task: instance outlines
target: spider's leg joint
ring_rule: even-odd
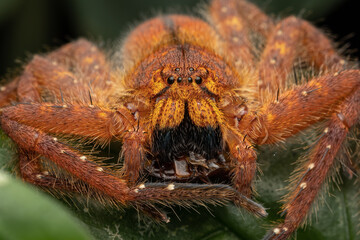
[[[87,157],[85,156],[81,156],[80,159],[83,163],[84,162],[87,160]]]

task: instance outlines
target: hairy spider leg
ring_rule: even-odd
[[[250,142],[235,132],[230,130],[233,133],[227,134],[226,139],[232,157],[235,161],[234,167],[232,170],[232,182],[237,190],[247,196],[251,196],[252,192],[252,183],[255,178],[256,170],[256,162],[257,156],[255,151]]]
[[[71,183],[67,180],[56,176],[44,170],[42,165],[38,159],[40,156],[39,154],[19,148],[18,152],[19,154],[19,173],[23,180],[34,185],[35,185],[47,188],[52,188],[64,191],[81,192],[81,190],[77,189],[77,185],[75,183]]]
[[[19,80],[19,78],[18,77],[4,86],[0,86],[0,106],[3,106],[8,105],[12,102],[16,101],[17,99],[17,95],[16,91]]]
[[[23,73],[20,77],[6,85],[1,87],[0,96],[0,106],[8,105],[10,102],[15,101],[17,96],[19,102],[36,101],[41,101],[41,93],[44,88],[49,91],[59,99],[70,98],[73,100],[80,100],[80,97],[88,99],[89,92],[103,91],[111,86],[111,82],[109,74],[109,68],[106,63],[104,54],[93,44],[83,39],[67,44],[45,56],[35,55],[26,67]]]
[[[296,56],[301,56],[311,64],[313,64],[318,69],[323,68],[328,71],[334,72],[344,69],[345,61],[338,54],[327,37],[321,32],[306,21],[291,16],[279,22],[274,28],[271,35],[269,37],[259,63],[258,62],[259,80],[258,82],[259,90],[263,93],[265,98],[267,94],[262,92],[269,91],[274,96],[279,89],[284,89],[286,80],[289,73],[291,73]]]
[[[247,1],[243,0],[230,0],[236,2],[239,13],[246,21],[248,26],[250,26],[251,31],[254,31],[260,34],[266,38],[272,31],[274,27],[274,22],[272,18],[268,16],[261,10],[255,5]]]
[[[140,142],[133,143],[139,139],[135,139],[133,133],[136,123],[129,110],[121,106],[117,106],[116,110],[106,110],[103,106],[101,109],[97,105],[105,105],[104,103],[94,100],[94,96],[100,93],[100,90],[103,86],[100,80],[104,83],[108,79],[101,79],[90,84],[87,82],[81,81],[72,73],[67,70],[71,65],[80,69],[81,74],[91,74],[88,76],[103,74],[107,74],[102,67],[96,67],[97,63],[102,64],[104,59],[95,46],[84,40],[79,40],[63,47],[46,57],[35,56],[25,69],[20,79],[16,90],[20,102],[34,102],[31,104],[20,104],[2,110],[11,115],[18,121],[24,124],[55,134],[68,134],[87,137],[91,141],[98,140],[103,143],[108,143],[115,136],[124,140],[122,153],[125,158],[125,169],[126,175],[130,175],[137,179],[140,169],[140,154],[134,155],[133,147],[141,150]],[[46,103],[42,104],[35,102],[41,102],[41,95],[42,87],[52,91],[56,96],[58,100],[57,104]],[[76,66],[76,62],[69,64],[73,57],[81,64]],[[40,121],[34,121],[34,116],[42,116]],[[19,151],[20,156],[24,151]],[[81,49],[75,50],[78,46]],[[130,131],[125,132],[123,131],[130,129]],[[142,132],[138,134],[143,136]],[[104,89],[101,90],[102,95]]]
[[[234,63],[234,65],[238,65],[237,63],[244,65],[254,65],[254,55],[252,51],[254,50],[249,38],[249,29],[246,20],[239,14],[237,6],[236,1],[230,0],[215,0],[211,2],[209,10],[210,16],[210,20],[214,26],[214,27],[225,43],[226,51],[230,57],[230,61]]]
[[[307,214],[328,173],[341,146],[344,141],[349,130],[357,121],[360,116],[360,88],[356,88],[358,89],[342,103],[337,113],[333,113],[325,129],[324,133],[310,154],[308,162],[303,167],[303,169],[294,183],[296,184],[292,193],[288,195],[287,200],[283,207],[284,214],[286,214],[284,222],[276,227],[265,236],[265,239],[278,239],[276,240],[287,239],[296,230],[303,221]]]
[[[240,123],[239,128],[252,139],[255,144],[272,144],[283,141],[287,138],[292,136],[300,131],[325,118],[335,111],[338,106],[360,86],[360,70],[345,70],[344,71],[329,74],[315,78],[303,85],[294,87],[294,88],[283,93],[277,101],[269,101],[265,103],[261,109],[256,113],[246,115]]]
[[[165,205],[179,203],[210,203],[217,204],[231,201],[260,216],[266,216],[266,212],[263,207],[242,195],[232,188],[226,185],[220,184],[194,184],[168,183],[142,184],[135,186],[129,187],[127,180],[119,177],[110,170],[105,167],[101,167],[84,156],[63,144],[57,141],[52,137],[32,127],[21,124],[2,115],[1,123],[4,130],[20,147],[26,151],[37,153],[51,160],[55,164],[84,182],[89,184],[94,189],[111,197],[123,205],[132,205],[151,206],[155,203],[159,203]],[[44,176],[40,175],[39,178]]]
[[[67,66],[68,70],[71,68],[75,68],[74,71],[86,77],[86,80],[91,81],[91,85],[96,86],[100,88],[105,88],[110,86],[106,81],[110,78],[109,77],[110,68],[106,60],[105,54],[95,45],[87,40],[82,38],[65,45],[48,54],[47,56],[51,61],[64,66]]]

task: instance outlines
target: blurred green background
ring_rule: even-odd
[[[171,212],[172,222],[165,226],[158,226],[153,221],[139,220],[137,213],[132,210],[121,211],[99,207],[90,203],[86,206],[70,204],[65,207],[56,200],[21,183],[9,175],[0,171],[0,239],[37,239],[110,239],[114,240],[145,239],[183,239],[200,240],[261,239],[269,225],[279,219],[278,213],[280,205],[278,201],[285,192],[288,176],[295,166],[290,164],[305,152],[301,148],[288,146],[287,150],[275,148],[260,149],[259,164],[264,173],[257,185],[259,196],[257,200],[269,208],[269,217],[265,219],[256,219],[230,205],[225,207],[211,208],[211,213],[202,207],[187,212],[180,208],[174,208],[181,218]],[[32,54],[54,48],[79,37],[85,37],[97,41],[111,42],[122,36],[132,28],[136,23],[160,12],[182,12],[187,13],[196,12],[201,1],[189,0],[97,0],[0,0],[0,80],[10,73]],[[310,20],[330,33],[341,46],[349,44],[349,52],[354,58],[359,57],[359,36],[358,27],[360,14],[355,6],[356,0],[259,0],[255,1],[268,13],[278,16],[298,15]],[[313,223],[304,230],[298,230],[297,239],[333,239],[359,239],[356,213],[360,211],[353,182],[347,180],[341,185],[342,191],[331,190],[332,197],[325,195],[326,204],[321,204],[317,215],[312,218]],[[7,137],[0,133],[0,169],[6,169],[7,163],[13,158],[14,148]]]
[[[81,36],[96,40],[101,39],[108,42],[122,36],[138,22],[159,12],[175,11],[180,12],[196,12],[199,4],[206,1],[191,0],[84,0],[0,0],[0,76],[4,76],[4,73],[19,65],[14,60],[24,60],[28,54],[42,52],[48,47],[53,48]],[[255,0],[257,4],[268,13],[283,16],[294,14],[310,20],[329,31],[340,43],[350,43],[352,49],[358,49],[360,42],[358,33],[359,13],[355,5],[356,0]],[[351,51],[353,56],[357,56],[358,52]]]

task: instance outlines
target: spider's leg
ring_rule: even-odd
[[[249,31],[248,24],[246,20],[241,14],[239,14],[237,1],[231,0],[215,0],[211,2],[209,11],[211,19],[210,19],[214,26],[214,27],[221,37],[225,43],[226,50],[229,54],[231,60],[235,63],[247,64],[249,65],[254,64],[254,60],[253,47],[249,38]]]
[[[128,109],[120,106],[115,110],[109,110],[94,106],[87,106],[75,104],[73,105],[59,105],[51,103],[26,103],[8,107],[2,109],[2,117],[27,125],[48,133],[58,135],[78,136],[85,137],[87,140],[105,144],[114,138],[122,139],[123,145],[122,154],[125,160],[125,166],[124,170],[130,181],[135,182],[139,175],[141,168],[141,160],[145,157],[143,144],[145,140],[145,133],[138,127],[136,122]]]
[[[64,179],[59,178],[51,174],[43,168],[41,164],[39,158],[41,156],[35,153],[26,151],[23,149],[19,149],[19,174],[23,180],[37,186],[61,190],[71,191],[75,192],[81,189],[76,190],[75,184],[70,182]]]
[[[2,86],[0,86],[0,107],[3,106],[9,105],[12,101],[13,102],[17,100],[17,95],[16,91],[19,79],[20,78],[17,78],[7,84]]]
[[[279,96],[278,100],[266,102],[260,110],[255,114],[251,114],[245,115],[243,119],[239,122],[239,128],[256,144],[270,144],[284,141],[285,139],[294,135],[300,131],[305,129],[315,123],[327,118],[330,114],[334,112],[344,99],[349,96],[360,87],[360,70],[346,70],[339,73],[338,72],[315,78],[304,85],[294,87],[294,89],[285,92]]]
[[[337,71],[343,69],[346,62],[339,56],[329,40],[325,35],[309,23],[305,21],[292,16],[281,21],[276,25],[268,39],[267,44],[263,52],[258,66],[259,72],[259,81],[258,83],[260,91],[267,90],[274,94],[280,89],[284,88],[286,79],[289,73],[291,73],[294,62],[297,57],[301,56],[311,64],[313,64],[317,69],[322,68],[326,70]]]
[[[94,44],[90,42],[85,39],[79,39],[75,41],[70,43],[69,43],[50,53],[46,57],[54,64],[58,64],[66,67],[68,71],[71,69],[77,77],[87,85],[91,82],[91,87],[106,88],[110,86],[109,82],[110,80],[109,74],[110,68],[106,60],[105,54]],[[61,87],[63,85],[60,83]]]
[[[335,158],[349,130],[358,120],[360,116],[360,88],[354,94],[346,99],[341,106],[338,112],[333,114],[322,136],[313,150],[310,155],[309,160],[300,174],[293,191],[287,199],[287,201],[283,207],[285,216],[284,222],[272,230],[264,239],[287,239],[297,228],[303,221],[307,214],[315,198],[327,176],[329,170],[333,164]]]
[[[274,27],[274,22],[272,18],[266,15],[263,11],[253,4],[248,1],[244,0],[237,0],[236,2],[239,13],[245,19],[247,24],[250,26],[251,30],[259,33],[265,37],[267,37],[271,32]]]
[[[250,142],[246,140],[246,137],[242,136],[238,136],[237,132],[233,130],[229,129],[226,134],[225,140],[229,148],[233,161],[232,165],[234,165],[232,172],[232,182],[235,188],[240,192],[247,196],[251,196],[252,190],[252,182],[255,177],[256,171],[256,153],[252,147]]]
[[[90,80],[86,77],[80,77],[75,74],[68,71],[66,67],[51,61],[47,58],[35,55],[28,65],[25,68],[23,73],[19,78],[17,90],[18,97],[20,102],[40,102],[42,93],[44,89],[51,92],[51,94],[55,95],[58,102],[70,99],[73,101],[90,102],[89,97],[89,90],[95,91],[95,86],[92,82],[90,86]],[[101,79],[105,82],[102,78],[102,75],[97,75],[98,77],[93,79]]]
[[[59,167],[87,184],[96,191],[100,192],[113,199],[120,204],[125,205],[140,205],[140,208],[148,205],[151,209],[154,204],[181,204],[203,203],[204,202],[217,204],[232,201],[236,204],[245,208],[251,212],[260,216],[266,216],[266,212],[263,207],[242,195],[233,188],[223,184],[193,184],[171,183],[144,183],[134,186],[128,186],[128,181],[118,176],[113,172],[105,167],[99,165],[77,152],[56,140],[43,132],[9,119],[3,115],[1,121],[2,127],[7,134],[25,151],[33,152],[41,155],[49,159]]]

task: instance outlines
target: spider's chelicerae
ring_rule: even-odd
[[[148,20],[137,27],[128,35],[114,58],[110,60],[93,44],[81,38],[45,55],[37,55],[26,65],[22,74],[7,85],[1,87],[0,98],[2,128],[18,146],[20,176],[26,181],[38,186],[64,191],[83,192],[85,187],[121,205],[132,205],[159,220],[168,221],[167,215],[157,208],[158,204],[178,204],[231,202],[260,216],[266,216],[265,208],[252,200],[252,185],[256,172],[256,145],[279,144],[317,122],[325,122],[322,132],[293,182],[292,188],[283,207],[283,222],[269,231],[265,239],[287,239],[303,221],[324,181],[349,130],[358,121],[360,113],[360,72],[338,54],[331,42],[324,34],[306,21],[291,16],[276,22],[252,4],[242,0],[212,0],[207,10],[206,20],[184,15],[165,15]],[[105,144],[115,140],[122,143],[123,166],[120,171],[103,164],[90,155],[70,145],[66,139],[75,139],[83,143],[90,142]],[[78,180],[81,184],[60,176],[45,168],[41,161],[45,158]],[[316,72],[306,81],[301,81],[295,75],[298,67]]]

